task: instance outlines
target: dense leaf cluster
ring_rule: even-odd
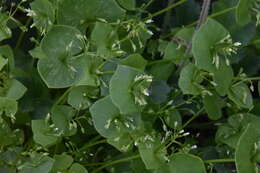
[[[260,169],[260,76],[260,40],[260,0],[216,0],[210,4],[209,17],[200,3],[194,0],[165,1],[144,0],[21,0],[0,2],[0,161],[0,173],[85,173],[89,172],[120,173],[228,173],[232,172],[245,173],[258,173]],[[206,17],[206,21],[201,20]]]

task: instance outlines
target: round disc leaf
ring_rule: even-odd
[[[74,84],[80,77],[82,73],[82,70],[78,59],[82,58],[82,56],[76,56],[83,51],[84,43],[78,36],[82,34],[76,29],[71,27],[65,26],[54,26],[48,33],[44,38],[41,43],[41,47],[44,53],[49,58],[43,58],[38,61],[38,70],[42,78],[45,82],[49,88],[63,88],[68,87]]]

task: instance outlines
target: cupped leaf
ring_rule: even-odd
[[[70,172],[71,173],[88,173],[88,172],[84,167],[83,165],[82,167],[82,165],[78,163],[74,163],[69,170]]]
[[[179,47],[178,44],[177,44],[174,42],[169,42],[165,50],[163,59],[172,61],[173,62],[176,64],[179,64],[180,60],[183,58],[184,54],[184,49],[183,47]]]
[[[31,162],[25,163],[20,171],[22,173],[48,173],[50,172],[52,167],[54,163],[54,159],[51,158],[51,157],[38,154],[36,154],[31,158]]]
[[[51,112],[52,116],[51,115],[54,124],[57,129],[57,132],[60,132],[62,135],[67,136],[71,136],[75,134],[77,130],[77,126],[75,122],[72,120],[75,114],[75,110],[72,108],[68,106],[62,105],[58,105],[54,107],[53,108]]]
[[[3,57],[0,55],[0,71],[1,71],[3,67],[7,64],[8,60]]]
[[[199,87],[200,82],[202,82],[202,78],[201,78],[199,69],[194,65],[190,63],[183,68],[180,74],[180,78],[179,79],[178,84],[180,88],[184,94],[188,94],[197,95],[201,93],[201,87]]]
[[[216,120],[222,117],[222,109],[221,111],[222,105],[222,101],[220,97],[216,94],[212,94],[214,95],[208,95],[204,96],[203,101],[204,106],[209,118],[212,120]]]
[[[157,169],[161,167],[165,162],[166,156],[166,152],[164,148],[162,147],[161,146],[160,140],[158,138],[151,136],[148,134],[145,136],[138,140],[141,142],[138,142],[138,148],[141,158],[145,165],[146,169]]]
[[[38,70],[42,78],[46,84],[50,88],[63,88],[68,87],[74,84],[81,77],[82,73],[82,69],[79,60],[83,56],[77,55],[82,52],[84,48],[84,44],[81,38],[79,36],[82,34],[76,29],[71,27],[65,26],[54,26],[47,34],[44,38],[41,43],[41,47],[44,53],[49,58],[43,58],[38,61]]]
[[[236,10],[236,19],[237,23],[241,25],[245,25],[249,23],[251,20],[251,9],[253,4],[255,0],[239,0]]]
[[[73,162],[73,158],[69,155],[65,154],[60,154],[62,155],[54,155],[54,157],[53,157],[55,161],[52,168],[51,172],[55,173],[61,171],[65,171],[70,167]]]
[[[228,122],[219,126],[219,127],[216,134],[215,139],[218,142],[226,144],[232,148],[236,149],[238,141],[240,137],[245,130],[249,123],[250,124],[257,129],[260,123],[260,118],[255,115],[251,114],[246,114],[239,113],[241,114],[236,114],[231,116],[228,118]]]
[[[10,27],[9,29],[7,25],[8,17],[7,15],[0,12],[0,41],[1,41],[3,40],[11,37],[12,33]]]
[[[82,71],[83,71],[80,79],[76,83],[75,85],[78,86],[88,85],[89,86],[99,86],[100,84],[100,80],[98,75],[97,72],[100,69],[98,69],[103,62],[103,61],[100,57],[96,56],[93,56],[84,54],[81,58],[80,56],[78,63],[79,63],[79,67],[81,67]]]
[[[249,124],[239,139],[236,150],[235,155],[236,166],[238,173],[257,173],[259,170],[259,166],[253,158],[255,153],[254,152],[257,146],[256,144],[260,142],[260,133],[259,126],[257,127],[253,126],[250,124]]]
[[[217,43],[228,35],[228,32],[221,24],[214,20],[209,18],[194,35],[192,42],[192,52],[194,56],[196,66],[200,68],[201,69],[211,72],[216,68],[212,62],[213,62],[212,49],[215,45]]]
[[[252,95],[249,88],[248,87],[245,83],[240,83],[232,86],[229,91],[228,94],[229,99],[231,99],[236,105],[240,107],[249,109],[252,108],[253,104],[253,100]]]
[[[32,16],[34,21],[34,25],[42,32],[44,33],[48,32],[54,23],[55,19],[55,11],[53,5],[47,0],[34,0],[30,5],[32,10],[31,13],[32,13],[31,15],[29,11],[28,14]]]
[[[205,165],[204,164],[202,160],[198,157],[194,155],[181,153],[175,153],[168,159],[171,161],[156,171],[156,173],[161,173],[159,172],[168,173],[189,173],[193,172],[200,173],[206,173]]]
[[[43,146],[44,147],[48,147],[53,145],[57,143],[59,139],[59,136],[54,132],[52,130],[49,125],[49,124],[46,123],[45,120],[32,120],[32,126],[33,138],[35,142]]]
[[[89,107],[91,103],[90,99],[93,97],[95,98],[97,95],[99,91],[98,89],[93,87],[87,86],[80,86],[73,88],[70,92],[68,96],[68,103],[73,107],[78,110],[85,109]]]
[[[112,44],[118,39],[117,37],[117,33],[115,32],[113,27],[109,24],[108,23],[96,22],[95,26],[91,34],[91,39],[93,43],[97,48],[97,54],[101,56],[108,57],[113,57],[114,55],[111,49],[112,48]]]
[[[163,102],[167,101],[168,95],[170,93],[171,89],[168,84],[164,81],[160,80],[156,81],[155,81],[151,83],[150,89],[149,93],[150,91],[150,96],[151,100],[157,104],[163,103]]]
[[[62,24],[74,26],[78,26],[83,24],[88,23],[98,18],[102,18],[110,22],[114,22],[124,16],[125,12],[115,1],[116,0],[63,0],[59,3],[57,19],[59,24]],[[107,9],[112,9],[110,10]]]
[[[133,146],[133,141],[131,137],[128,133],[125,133],[120,136],[113,138],[108,139],[108,143],[116,148],[120,151],[123,152],[127,152],[131,150]]]
[[[0,55],[1,55],[8,60],[8,66],[10,67],[8,67],[10,72],[14,72],[13,71],[15,67],[14,57],[12,49],[9,45],[2,45],[4,46],[0,46]]]
[[[132,92],[132,86],[136,77],[137,76],[143,74],[143,72],[131,67],[126,66],[122,65],[119,65],[116,71],[112,77],[110,81],[110,87],[109,91],[113,102],[119,109],[122,114],[129,114],[137,112],[141,111],[140,110],[140,106],[139,106],[135,103],[135,99]]]
[[[5,115],[11,118],[14,118],[14,116],[16,113],[18,109],[18,105],[16,101],[13,99],[12,98],[0,97],[0,116],[4,114]]]
[[[147,71],[148,69],[148,74],[151,74],[154,78],[154,80],[163,80],[167,81],[170,76],[174,70],[175,68],[173,64],[170,60],[166,61],[164,60],[160,60],[158,61],[154,61],[153,64],[149,65]]]
[[[111,96],[106,96],[106,97],[99,100],[93,104],[90,108],[90,112],[93,119],[94,126],[98,133],[104,137],[109,138],[111,138],[120,136],[120,130],[115,121],[120,115],[120,113],[118,109],[113,103],[110,97]]]
[[[170,127],[174,129],[178,129],[182,127],[182,118],[180,113],[177,109],[173,109],[175,110],[172,110],[166,113],[166,116],[164,116],[165,123]]]
[[[226,64],[226,62],[222,59],[221,58],[219,69],[215,69],[213,72],[213,79],[216,84],[215,88],[217,92],[220,96],[225,96],[228,92],[233,80],[234,76],[233,70],[231,66]]]
[[[25,93],[27,90],[27,89],[22,83],[15,79],[12,79],[9,84],[9,87],[6,93],[6,97],[17,100],[21,98]]]
[[[119,62],[120,65],[124,65],[128,66],[142,70],[144,70],[147,64],[147,61],[139,54],[132,54],[127,57],[128,58],[123,59],[120,61]]]

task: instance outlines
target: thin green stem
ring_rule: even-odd
[[[209,17],[213,18],[219,16],[220,16],[236,9],[236,6],[232,7],[219,11],[208,16]],[[174,35],[173,31],[172,33],[170,33],[166,35],[161,37],[163,39],[169,38],[170,37]],[[197,24],[199,22],[197,21],[194,22],[183,27],[191,27]]]
[[[202,113],[204,109],[204,107],[202,108],[189,119],[182,127],[183,130],[187,125],[188,125]]]
[[[256,39],[258,40],[254,40],[250,45],[256,45],[260,44],[260,39]]]
[[[80,152],[87,149],[88,148],[92,147],[99,144],[106,143],[107,143],[107,140],[105,139],[91,143],[88,143],[83,146],[83,147],[79,149],[79,153]]]
[[[151,19],[164,13],[182,4],[186,2],[188,0],[181,0],[177,2],[172,4],[165,8],[152,14],[146,18],[145,17],[145,21],[149,19]]]
[[[236,6],[232,7],[219,11],[208,16],[209,17],[213,18],[219,16],[223,15],[223,14],[227,13],[236,9]],[[197,24],[199,22],[197,21],[194,22],[186,26],[187,27],[191,27]]]
[[[140,158],[140,155],[138,154],[136,155],[125,158],[109,162],[96,169],[93,171],[92,172],[92,173],[96,173],[107,167],[114,165],[119,163],[128,162],[132,160]]]
[[[208,163],[224,163],[235,162],[235,159],[214,159],[212,160],[206,160],[203,162]]]
[[[58,105],[64,102],[64,100],[68,94],[72,89],[74,87],[71,87],[67,89],[57,100],[53,105],[52,108],[53,108]]]

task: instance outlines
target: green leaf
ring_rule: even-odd
[[[32,162],[28,162],[24,165],[23,166],[20,172],[21,173],[48,173],[50,172],[52,167],[54,163],[54,159],[48,156],[44,156],[39,154],[35,154],[33,158],[32,157]]]
[[[119,4],[120,5],[125,9],[128,10],[134,10],[136,6],[136,0],[117,0],[117,1]]]
[[[0,71],[1,71],[3,67],[7,64],[8,60],[4,58],[0,55]]]
[[[148,68],[148,74],[151,74],[154,78],[154,80],[166,80],[166,82],[174,70],[175,68],[172,62],[171,61],[159,60],[158,61],[154,61]]]
[[[160,104],[166,101],[167,101],[169,93],[170,93],[171,89],[165,81],[159,80],[160,81],[155,81],[151,83],[150,89],[149,94],[150,92],[149,98],[150,96],[151,100],[157,104]]]
[[[134,68],[126,66],[120,65],[119,64],[116,71],[112,77],[110,81],[110,86],[109,91],[113,102],[119,109],[122,114],[128,114],[135,113],[140,111],[140,107],[135,103],[135,100],[131,90],[134,82],[135,77],[142,74],[142,72]]]
[[[127,152],[131,150],[133,146],[133,141],[131,137],[128,133],[125,133],[120,136],[112,138],[110,138],[107,140],[109,144],[113,146],[119,150],[119,151],[123,152]]]
[[[91,104],[90,98],[93,97],[91,98],[95,97],[94,98],[98,95],[99,91],[98,89],[93,87],[87,86],[78,86],[80,87],[76,87],[71,90],[68,96],[68,104],[69,104],[74,108],[78,110],[84,109],[88,108]]]
[[[238,83],[240,84],[236,84],[231,87],[228,93],[228,98],[233,101],[236,105],[240,107],[249,109],[252,108],[253,104],[253,100],[252,95],[248,87],[245,83]]]
[[[24,134],[22,130],[18,129],[12,131],[12,130],[7,122],[1,116],[0,119],[0,139],[1,137],[0,143],[0,147],[3,148],[7,146],[14,145],[21,145],[24,141]]]
[[[91,39],[94,45],[95,44],[97,48],[97,54],[101,56],[109,57],[113,57],[113,54],[111,50],[112,46],[112,45],[118,38],[117,39],[117,34],[114,30],[114,29],[111,25],[106,23],[96,22],[95,26],[91,34]]]
[[[46,84],[50,88],[63,88],[71,86],[77,81],[78,81],[82,74],[82,68],[78,59],[82,58],[82,56],[76,56],[84,50],[84,46],[83,41],[78,37],[82,34],[76,29],[71,27],[65,26],[54,26],[47,34],[44,38],[41,43],[41,47],[43,51],[48,58],[43,58],[38,61],[38,70],[42,78]]]
[[[256,162],[256,161],[253,160],[254,152],[256,145],[256,144],[260,142],[260,133],[259,126],[257,127],[255,127],[250,124],[249,124],[244,132],[241,136],[238,142],[237,147],[235,152],[235,156],[236,166],[238,173],[257,173],[259,169],[259,167]]]
[[[215,45],[217,43],[228,35],[228,32],[221,24],[214,20],[209,18],[206,22],[206,23],[201,26],[199,30],[195,33],[192,42],[192,52],[195,58],[195,65],[201,69],[211,72],[216,68],[214,64],[212,63],[213,59],[212,52],[211,54],[212,49]]]
[[[165,123],[170,127],[174,129],[178,129],[182,127],[182,119],[181,115],[177,109],[173,109],[175,110],[171,110],[165,114],[167,115],[165,116],[164,117]]]
[[[202,79],[200,75],[200,71],[196,68],[196,66],[190,63],[189,63],[182,69],[180,73],[180,77],[178,83],[179,86],[183,93],[184,94],[188,94],[197,95],[201,93],[201,87],[199,87],[199,83],[202,82]]]
[[[206,173],[206,170],[203,162],[199,157],[189,154],[179,153],[175,153],[169,158],[170,160],[170,162],[166,165],[165,165],[156,171],[156,173],[161,173],[159,172],[168,173],[192,173],[190,172],[199,173]]]
[[[32,124],[33,138],[36,143],[40,144],[44,147],[48,147],[53,145],[57,143],[59,139],[59,136],[54,132],[52,130],[49,125],[44,121],[46,120],[32,120]]]
[[[258,127],[260,123],[260,118],[252,114],[244,113],[245,114],[239,113],[241,114],[236,114],[229,117],[228,119],[228,123],[227,123],[220,125],[218,129],[216,134],[215,139],[217,142],[226,144],[232,148],[236,149],[238,141],[240,137],[244,131],[246,127],[250,124],[256,128],[258,128]]]
[[[115,119],[119,117],[120,115],[118,108],[115,106],[111,100],[110,96],[108,96],[106,97],[101,99],[94,103],[90,108],[91,115],[93,119],[93,121],[95,128],[98,132],[98,133],[104,137],[109,138],[118,137],[120,134],[119,128],[115,122]]]
[[[146,167],[146,169],[158,169],[166,160],[165,161],[166,152],[162,146],[162,148],[158,148],[161,147],[160,139],[149,135],[148,133],[146,136],[142,137],[138,143],[138,148],[141,158],[143,161]]]
[[[139,54],[132,54],[127,57],[128,58],[123,59],[120,61],[119,62],[120,65],[124,65],[128,66],[142,70],[144,70],[147,64],[147,61]]]
[[[47,57],[43,52],[40,46],[39,46],[37,47],[36,47],[33,49],[29,51],[30,55],[34,58],[38,58],[39,59],[43,58],[47,58]]]
[[[184,49],[182,47],[178,47],[178,45],[177,44],[173,42],[169,42],[165,50],[163,59],[172,61],[173,62],[176,64],[179,64],[180,60],[183,58],[184,54]]]
[[[213,79],[217,86],[215,86],[216,91],[217,91],[220,96],[225,96],[227,94],[232,83],[233,77],[234,79],[234,74],[231,66],[228,66],[224,60],[222,59],[221,58],[219,69],[215,69],[213,72]]]
[[[77,130],[77,126],[76,122],[73,121],[73,118],[75,114],[75,110],[72,108],[68,106],[62,105],[58,105],[54,107],[53,108],[51,112],[53,122],[55,126],[58,130],[57,131],[61,133],[65,136],[71,136],[75,134]]]
[[[251,9],[253,4],[255,0],[239,0],[236,10],[236,19],[237,23],[241,25],[245,25],[249,23],[251,20]]]
[[[16,101],[13,99],[4,97],[0,97],[0,116],[4,114],[5,115],[11,118],[14,118],[14,116],[16,113],[18,109],[18,105]]]
[[[62,155],[54,155],[54,159],[55,161],[53,166],[51,172],[55,173],[61,171],[65,171],[70,167],[73,162],[73,158],[69,155],[65,154],[60,154]]]
[[[99,67],[103,62],[103,61],[100,57],[96,56],[92,56],[84,54],[85,55],[81,55],[83,56],[79,58],[79,67],[80,65],[83,70],[83,72],[82,76],[78,82],[76,82],[76,86],[86,85],[91,86],[99,86],[100,84],[99,76],[98,76],[97,72]]]
[[[27,89],[22,83],[15,79],[12,79],[10,82],[9,87],[6,94],[6,97],[17,100],[21,98],[24,95],[27,90]]]
[[[88,23],[98,18],[102,18],[108,21],[109,22],[115,22],[123,17],[125,13],[125,11],[121,8],[119,6],[115,1],[116,0],[61,0],[63,1],[59,3],[57,19],[59,24],[62,24],[74,26],[78,26],[83,24]],[[107,10],[110,9],[112,10]]]
[[[51,28],[55,21],[55,11],[53,5],[47,0],[36,0],[31,3],[30,4],[32,10],[34,14],[31,14],[34,22],[33,26],[34,24],[38,30],[39,29],[42,33],[44,33],[48,32]]]
[[[2,40],[10,38],[12,34],[10,28],[8,28],[7,23],[9,17],[7,15],[0,12],[0,41],[2,41]]]
[[[217,120],[221,118],[222,116],[222,109],[221,111],[222,105],[222,101],[220,97],[216,94],[215,93],[211,96],[209,95],[205,95],[203,99],[203,102],[204,106],[209,118],[212,120]]]
[[[88,173],[88,172],[82,165],[78,163],[74,163],[69,170],[70,172],[71,173]]]
[[[8,63],[9,67],[8,67],[10,72],[14,72],[13,71],[15,67],[14,57],[12,49],[9,45],[2,45],[4,46],[0,46],[0,56],[1,54],[4,58],[8,59]]]

